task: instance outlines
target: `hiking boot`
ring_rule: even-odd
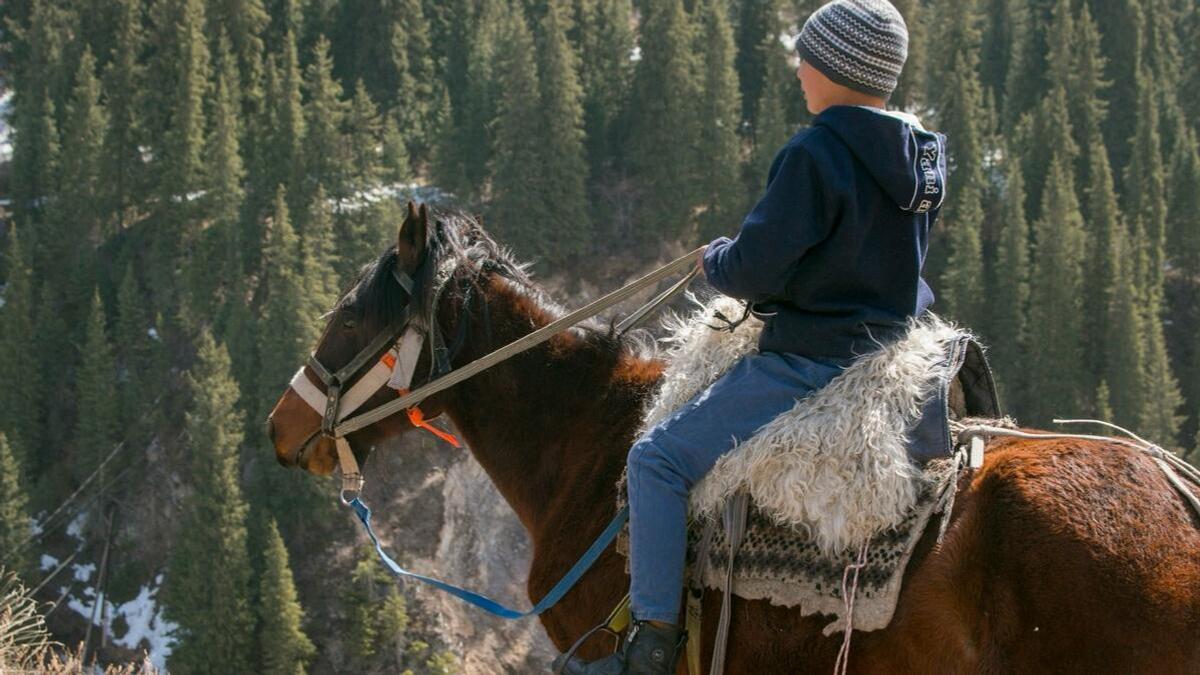
[[[566,675],[673,675],[687,638],[686,631],[677,626],[659,627],[645,621],[634,621],[623,643],[615,654],[593,662],[585,663],[573,658],[563,664],[561,655],[553,664],[554,672]]]

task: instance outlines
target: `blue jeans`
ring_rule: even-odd
[[[631,585],[632,612],[636,618],[677,624],[681,606],[686,550],[687,501],[690,489],[713,468],[718,459],[801,399],[829,383],[849,362],[818,361],[795,354],[765,352],[746,356],[729,371],[636,441],[628,456],[628,490],[630,507]]]

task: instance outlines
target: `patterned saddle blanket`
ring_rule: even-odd
[[[723,591],[729,578],[728,528],[733,505],[747,501],[744,535],[733,561],[733,594],[835,617],[825,632],[842,630],[846,608],[842,585],[848,570],[858,569],[854,595],[854,629],[875,630],[886,627],[894,611],[904,571],[921,537],[935,516],[949,514],[963,457],[955,454],[950,420],[969,417],[1001,418],[995,390],[983,353],[970,334],[930,315],[913,321],[905,335],[854,362],[823,389],[802,400],[721,459],[691,495],[692,524],[689,533],[689,566],[704,552],[703,586]],[[717,315],[739,316],[737,302],[720,296],[687,317],[670,319],[666,371],[659,391],[648,407],[643,426],[649,429],[754,350],[762,324],[753,318],[732,331],[712,330]],[[627,554],[627,539],[621,538],[617,548]]]

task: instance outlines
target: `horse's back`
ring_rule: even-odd
[[[897,617],[897,629],[910,614],[922,634],[929,632],[926,654],[949,654],[948,664],[973,672],[1200,673],[1200,540],[1200,522],[1149,455],[1124,445],[1080,440],[1012,440],[997,442],[960,496],[959,507],[943,545],[914,572]]]
[[[850,673],[1200,673],[1200,522],[1149,456],[1124,445],[1072,440],[1003,440],[992,445],[983,466],[962,484],[951,523],[942,544],[935,544],[936,532],[930,527],[909,571],[894,618],[887,629],[852,636]],[[821,636],[816,616],[797,622],[795,613],[759,602],[737,601],[728,672],[827,672],[843,635]]]

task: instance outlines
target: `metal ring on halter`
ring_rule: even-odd
[[[360,496],[365,482],[365,480],[361,473],[345,474],[342,477],[342,487],[339,496],[341,502],[346,505]]]

